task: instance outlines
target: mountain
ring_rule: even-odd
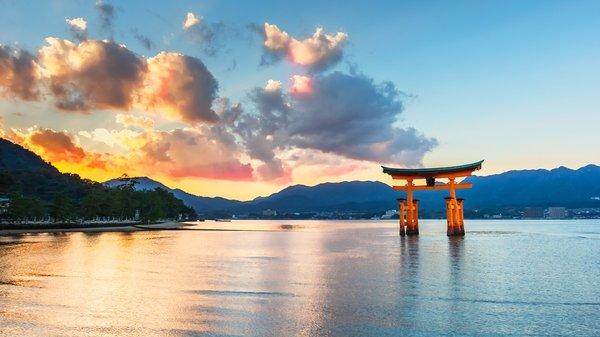
[[[265,197],[257,198],[251,201],[245,202],[228,209],[229,212],[238,213],[254,213],[269,209],[279,212],[311,212],[334,211],[352,211],[359,212],[382,211],[388,209],[396,204],[397,193],[384,183],[373,181],[350,181],[337,183],[324,183],[314,186],[296,185],[288,187],[278,192]]]
[[[199,213],[207,213],[232,208],[243,202],[240,201],[227,199],[219,197],[206,197],[194,195],[179,189],[172,189],[159,182],[146,177],[122,177],[109,180],[103,183],[107,187],[114,187],[133,182],[135,190],[153,190],[157,188],[161,188],[173,193],[175,197],[183,201],[185,205],[193,208]]]
[[[383,183],[375,181],[351,181],[335,183],[324,183],[313,186],[295,185],[287,187],[276,193],[244,202],[222,198],[212,198],[197,196],[178,189],[171,189],[160,183],[145,177],[137,177],[136,189],[152,189],[160,187],[171,191],[187,205],[193,207],[198,213],[227,215],[252,213],[259,214],[268,209],[274,210],[279,213],[338,212],[374,213],[397,208],[396,198],[406,196]],[[550,170],[516,170],[488,176],[470,176],[464,181],[473,183],[473,189],[457,191],[458,196],[466,199],[465,210],[488,210],[493,211],[505,208],[512,208],[562,206],[574,208],[581,207],[600,207],[600,166],[589,165],[576,170],[563,167]],[[445,201],[448,191],[415,191],[415,198],[420,200],[423,215],[443,215]],[[116,179],[104,183],[108,186],[124,183]]]
[[[474,189],[466,190],[461,194],[468,200],[472,208],[503,207],[538,206],[543,207],[554,206],[577,207],[600,207],[600,203],[596,198],[600,197],[600,166],[594,165],[588,165],[575,170],[563,166],[550,170],[539,169],[535,170],[516,170],[488,176],[475,176],[467,178],[467,181],[474,184]]]
[[[259,213],[270,208],[280,213],[309,212],[378,212],[397,208],[396,198],[404,195],[393,190],[386,184],[375,181],[353,181],[334,183],[325,183],[314,186],[296,185],[290,186],[276,193],[245,202],[218,197],[206,197],[194,195],[179,189],[173,189],[147,177],[108,180],[104,186],[114,187],[132,180],[136,181],[135,188],[139,190],[155,189],[159,187],[171,192],[178,198],[201,214],[225,216],[233,214]],[[584,207],[600,207],[600,166],[588,165],[575,170],[563,167],[553,169],[515,170],[488,176],[469,176],[465,181],[473,183],[472,189],[458,191],[458,196],[466,199],[465,210],[495,210],[510,208],[562,206],[571,208]],[[0,196],[16,193],[49,201],[61,194],[78,201],[100,184],[72,174],[62,173],[34,153],[0,137]],[[443,212],[446,191],[421,191],[414,194],[421,202],[421,212]]]
[[[600,207],[600,166],[589,165],[576,170],[563,167],[550,170],[516,170],[488,176],[470,176],[464,181],[473,183],[473,188],[456,192],[458,196],[464,198],[466,210],[488,210],[492,211],[507,208],[541,207],[560,206],[575,208],[580,207]],[[351,181],[336,183],[326,183],[313,186],[297,185],[291,186],[269,196],[238,204],[226,210],[230,214],[257,213],[269,209],[284,213],[295,212],[378,212],[397,208],[396,197],[406,197],[404,193],[397,192],[384,183],[373,181]],[[445,198],[449,191],[415,191],[415,198],[420,200],[420,209],[425,214],[442,214],[445,210]]]
[[[30,151],[5,139],[0,138],[0,195],[9,195],[14,193],[18,193],[28,197],[36,197],[46,201],[50,201],[57,195],[63,195],[75,199],[79,199],[85,195],[93,188],[99,186],[98,183],[85,179],[81,179],[78,175],[74,174],[61,173],[49,163],[45,162],[41,157]]]

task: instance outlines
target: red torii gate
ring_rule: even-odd
[[[426,190],[449,190],[449,197],[445,198],[446,202],[447,220],[447,236],[465,235],[464,226],[464,220],[463,207],[464,199],[456,198],[456,189],[462,189],[471,188],[473,184],[467,183],[456,183],[455,179],[462,177],[470,176],[473,171],[481,169],[483,160],[469,164],[448,167],[408,169],[404,168],[393,168],[382,166],[384,173],[391,175],[393,179],[402,180],[406,181],[405,186],[392,186],[396,191],[406,191],[407,199],[399,198],[399,231],[401,236],[408,235],[419,235],[418,220],[418,200],[413,199],[413,191]],[[450,181],[446,184],[436,184],[436,178],[444,178]],[[426,179],[426,185],[416,185],[412,182],[418,179]]]

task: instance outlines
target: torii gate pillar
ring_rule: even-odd
[[[419,190],[448,190],[450,195],[446,198],[447,230],[447,236],[465,235],[464,224],[464,199],[457,198],[456,193],[457,189],[471,188],[473,184],[467,183],[456,183],[456,178],[471,176],[473,171],[481,169],[482,160],[471,164],[450,167],[407,169],[382,167],[384,173],[391,175],[393,179],[402,180],[406,181],[405,186],[392,186],[396,191],[406,191],[406,199],[402,198],[397,199],[399,207],[399,235],[419,235],[418,218],[418,200],[413,199],[413,192]],[[426,185],[416,185],[412,182],[418,179],[426,179]],[[436,183],[437,178],[448,179],[448,184]]]

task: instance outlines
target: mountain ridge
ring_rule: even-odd
[[[195,195],[179,188],[173,188],[147,177],[133,177],[141,182],[136,188],[153,189],[159,187],[171,192],[188,206],[193,207],[199,214],[229,216],[236,214],[260,213],[269,209],[284,213],[307,212],[380,212],[398,207],[395,199],[404,195],[395,191],[387,184],[377,181],[359,181],[325,182],[311,186],[300,184],[288,186],[274,193],[247,201],[234,200],[221,197],[208,197]],[[592,163],[576,169],[561,166],[551,169],[535,169],[513,170],[486,176],[468,176],[465,181],[474,183],[473,189],[457,191],[459,196],[466,199],[465,210],[490,210],[502,208],[546,207],[551,206],[578,207],[600,207],[600,166]],[[88,193],[97,182],[80,178],[77,174],[62,173],[35,153],[0,137],[0,180],[4,179],[3,186],[10,186],[5,190],[0,190],[0,194],[8,194],[16,188],[26,196],[34,196],[47,201],[61,193],[77,199]],[[421,210],[426,212],[432,210],[440,211],[444,209],[444,199],[448,191],[416,191],[415,198],[421,199]],[[104,181],[105,186],[115,186],[119,178]]]
[[[600,203],[592,198],[600,196],[600,165],[589,164],[574,170],[563,166],[551,169],[535,169],[513,170],[486,176],[470,176],[464,180],[474,184],[473,189],[458,191],[459,196],[466,198],[466,210],[511,207],[523,208],[530,206],[536,207],[559,206],[600,206]],[[214,211],[222,215],[245,214],[259,214],[267,209],[283,213],[308,212],[380,212],[397,207],[395,199],[405,194],[394,191],[389,185],[378,181],[361,181],[324,182],[312,186],[301,184],[291,185],[271,194],[246,201],[233,200],[220,197],[208,197],[196,196],[180,189],[170,190],[200,213],[209,214]],[[420,199],[422,211],[444,210],[444,199],[448,191],[416,191],[414,197]]]

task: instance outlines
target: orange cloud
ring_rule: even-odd
[[[150,129],[154,127],[154,121],[150,118],[143,116],[139,116],[124,114],[117,114],[116,117],[116,122],[126,127],[131,126],[135,126],[144,129]]]
[[[158,171],[172,178],[184,178],[189,177],[241,181],[254,179],[252,166],[248,163],[243,163],[238,159],[241,155],[235,143],[230,143],[214,130],[207,128],[201,129],[177,129],[169,132],[163,131],[155,132],[149,140],[141,149],[144,156],[142,160],[146,166]]]
[[[57,108],[64,111],[88,112],[96,110],[130,111],[135,108],[148,112],[163,113],[170,118],[192,124],[217,122],[220,118],[212,109],[212,105],[217,96],[218,82],[202,62],[196,58],[176,53],[162,52],[154,57],[147,59],[132,52],[126,46],[105,40],[87,40],[77,43],[49,36],[46,40],[46,45],[39,50],[37,59],[25,51],[16,51],[0,45],[0,95],[28,100],[37,100],[41,98],[40,91],[48,93]],[[146,127],[150,124],[146,121],[142,121]],[[138,118],[136,125],[140,126]]]
[[[79,144],[74,136],[65,131],[58,131],[47,129],[30,128],[25,130],[15,129],[10,129],[6,137],[10,140],[34,152],[39,155],[45,160],[50,162],[61,171],[66,172],[72,172],[91,179],[101,180],[114,177],[117,173],[129,172],[135,168],[135,164],[131,162],[131,158],[116,154],[111,154],[96,152],[92,150],[86,149]]]
[[[113,147],[117,145],[125,150],[122,155],[102,153],[89,149],[85,149],[77,143],[75,137],[66,132],[46,129],[11,130],[10,139],[35,152],[61,169],[74,172],[89,177],[111,177],[126,172],[137,175],[161,176],[173,179],[194,178],[240,181],[255,181],[253,166],[249,163],[243,163],[240,159],[242,154],[229,134],[213,127],[177,129],[171,131],[156,131],[151,129],[140,132],[135,132],[128,129],[110,130],[99,128],[92,131],[79,131],[80,136]]]
[[[216,80],[201,61],[195,58],[175,53],[162,52],[147,61],[148,70],[139,91],[140,103],[144,108],[165,111],[171,117],[190,123],[205,122],[218,122],[218,116],[211,108],[212,104],[215,99],[218,88],[218,84]]]
[[[76,145],[71,136],[64,132],[56,131],[49,129],[31,129],[26,133],[22,133],[16,130],[12,130],[13,134],[12,140],[15,140],[21,144],[33,150],[47,160],[52,162],[61,161],[81,162],[86,157],[86,153],[80,146]]]
[[[43,79],[47,82],[49,88],[55,100],[55,105],[60,109],[70,111],[86,111],[98,109],[110,109],[129,110],[134,102],[134,93],[139,87],[146,69],[145,61],[123,46],[110,41],[86,40],[78,44],[65,40],[51,37],[46,39],[47,45],[40,49],[38,61]]]

